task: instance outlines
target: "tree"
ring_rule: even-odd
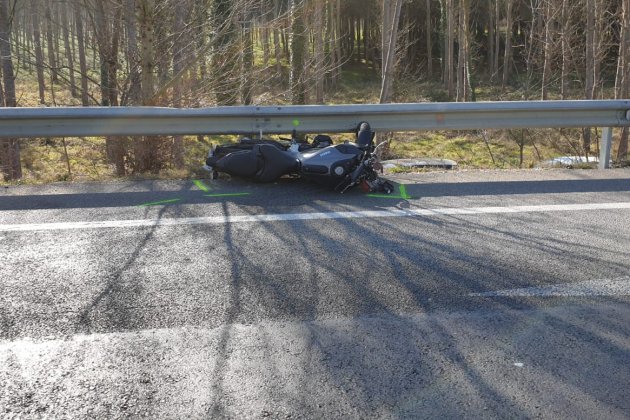
[[[457,101],[469,101],[472,97],[472,92],[470,80],[470,60],[469,47],[470,43],[469,26],[469,12],[470,14],[469,0],[461,0],[459,14],[458,37],[458,54],[457,87]]]
[[[59,78],[58,77],[58,72],[57,68],[55,52],[55,48],[56,44],[55,39],[56,38],[54,33],[55,27],[52,17],[51,6],[50,0],[45,0],[45,17],[46,39],[48,58],[48,66],[50,70],[51,78],[51,83],[57,83]]]
[[[254,58],[254,45],[251,16],[247,16],[244,20],[241,33],[243,54],[242,55],[241,78],[241,97],[243,105],[251,105],[253,100],[253,80]]]
[[[140,56],[138,46],[138,36],[135,0],[124,0],[124,22],[126,37],[126,46],[125,51],[128,70],[128,90],[123,94],[122,105],[140,105],[142,100],[142,89],[140,65]]]
[[[325,72],[324,57],[324,42],[323,35],[324,23],[323,19],[324,9],[324,0],[314,0],[314,28],[313,33],[314,41],[314,49],[315,63],[314,61],[315,72],[314,76],[315,80],[315,102],[321,105],[324,101],[324,76]]]
[[[454,36],[455,30],[454,19],[454,11],[453,0],[446,0],[446,32],[447,34],[445,38],[446,42],[445,52],[446,56],[444,60],[445,64],[444,73],[444,78],[449,98],[453,98],[455,93],[454,74]]]
[[[569,70],[571,61],[570,58],[570,40],[571,28],[570,24],[571,18],[571,10],[569,6],[569,0],[562,0],[561,13],[562,28],[560,36],[561,40],[562,67],[561,70],[561,98],[566,99],[568,95],[569,83]]]
[[[620,37],[618,59],[615,84],[615,96],[619,99],[624,99],[629,97],[630,91],[630,0],[622,0],[622,4],[620,10]],[[627,159],[628,151],[628,128],[624,127],[621,132],[617,156],[617,160],[623,160]]]
[[[383,7],[383,32],[387,34],[388,38],[382,47],[385,53],[384,56],[385,59],[382,72],[382,76],[381,91],[379,100],[380,104],[389,102],[392,95],[392,91],[396,59],[396,49],[398,30],[402,5],[403,0],[384,0]]]
[[[217,35],[211,40],[214,45],[214,49],[212,57],[212,63],[214,74],[217,105],[235,105],[238,101],[240,73],[240,62],[234,58],[240,56],[238,41],[238,29],[235,23],[234,15],[236,12],[236,2],[231,0],[215,0],[213,4],[213,25]]]
[[[0,0],[0,53],[2,68],[2,72],[4,87],[4,104],[0,104],[9,107],[17,107],[11,46],[11,34],[9,10],[9,0]],[[20,158],[20,145],[18,139],[0,139],[0,165],[5,181],[18,179],[22,177],[22,172]]]
[[[291,36],[290,40],[291,50],[291,66],[290,79],[291,99],[293,104],[306,104],[306,85],[304,77],[306,43],[307,39],[306,29],[304,21],[304,5],[303,0],[291,0]]]
[[[177,34],[174,42],[173,49],[172,66],[174,74],[178,74],[184,69],[185,65],[184,60],[185,60],[186,38],[184,35],[185,19],[191,12],[190,4],[188,0],[183,0],[176,9],[173,29],[173,33]],[[183,168],[184,164],[184,157],[183,136],[175,136],[173,139],[173,162],[176,168]],[[173,106],[177,108],[182,107],[183,84],[180,78],[174,85],[173,90]]]
[[[594,41],[595,35],[595,0],[586,0],[586,10],[587,20],[586,29],[585,78],[585,99],[593,99],[593,95],[595,84],[594,82],[595,78],[595,45]],[[587,156],[589,155],[591,144],[591,128],[585,128],[583,132],[583,148]]]
[[[141,96],[143,105],[152,105],[151,100],[153,96],[155,81],[155,46],[154,41],[155,24],[154,20],[155,6],[155,0],[136,0],[137,16],[140,32],[141,62]]]
[[[33,35],[35,50],[36,67],[37,73],[39,98],[40,104],[45,104],[45,91],[44,66],[43,51],[41,43],[41,35],[39,13],[39,7],[38,0],[31,0],[31,18]]]
[[[68,20],[68,16],[67,12],[71,10],[65,2],[64,4],[65,10],[62,10],[60,14],[61,18],[61,25],[63,34],[64,48],[68,69],[68,75],[70,84],[71,94],[73,98],[77,98],[78,94],[75,77],[74,57],[73,48],[71,48],[70,37],[70,32]]]
[[[73,0],[76,31],[76,35],[78,47],[81,82],[81,101],[83,106],[89,106],[90,102],[89,98],[88,83],[88,72],[85,45],[85,40],[83,24],[83,18],[81,10],[80,0]]]
[[[512,58],[512,47],[513,15],[512,17],[513,0],[506,0],[506,29],[505,44],[503,65],[503,69],[502,86],[505,87],[508,83],[509,78],[510,74],[510,69]]]
[[[426,14],[425,18],[426,34],[426,39],[427,61],[427,76],[430,80],[433,76],[433,72],[432,39],[431,0],[426,0]]]
[[[136,0],[137,18],[140,36],[141,82],[141,97],[142,105],[154,105],[153,100],[154,96],[156,59],[155,46],[155,0]],[[164,140],[156,137],[149,136],[142,138],[136,138],[134,142],[134,172],[138,173],[148,172],[152,172],[156,173],[165,166],[164,147]]]
[[[544,9],[544,18],[545,22],[544,27],[544,59],[542,78],[541,100],[548,100],[548,95],[551,73],[551,66],[553,59],[553,27],[555,23],[555,19],[552,0],[545,0]],[[593,0],[586,0],[591,1]]]

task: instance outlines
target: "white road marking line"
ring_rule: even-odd
[[[626,296],[630,295],[630,276],[615,279],[603,280],[597,280],[540,287],[535,287],[503,290],[478,293],[473,293],[468,296],[487,297],[570,297],[603,296]]]
[[[297,221],[336,219],[373,218],[408,217],[422,216],[427,217],[447,215],[465,215],[544,212],[561,212],[630,209],[630,202],[618,202],[614,203],[572,204],[560,205],[541,205],[494,207],[448,208],[422,209],[412,209],[404,210],[396,209],[376,211],[334,212],[299,213],[291,214],[276,214],[221,216],[186,218],[122,220],[71,222],[43,223],[29,224],[0,224],[0,232],[12,232],[56,230],[143,227],[191,225],[268,222]]]

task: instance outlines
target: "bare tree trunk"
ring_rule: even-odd
[[[336,34],[335,27],[334,1],[325,1],[325,8],[326,32],[325,38],[326,48],[328,52],[325,57],[325,60],[328,68],[324,81],[329,88],[336,85],[335,75],[336,70],[335,41]]]
[[[137,0],[138,20],[140,28],[141,64],[141,89],[143,105],[152,105],[148,102],[152,98],[155,84],[155,56],[154,33],[155,29],[153,15],[155,8],[155,0]]]
[[[392,0],[396,3],[389,3],[389,0],[385,0],[386,3],[390,4],[392,8],[388,14],[391,18],[390,22],[384,21],[383,23],[384,27],[388,27],[387,32],[389,35],[389,41],[386,50],[386,60],[384,64],[383,70],[381,91],[379,101],[381,104],[389,102],[392,95],[393,81],[395,73],[396,55],[396,44],[398,32],[398,28],[403,0]]]
[[[547,100],[551,74],[551,64],[553,59],[552,38],[552,28],[554,21],[552,6],[552,0],[546,0],[544,11],[545,21],[544,50],[544,59],[542,79],[541,100]]]
[[[586,63],[585,80],[585,99],[593,99],[594,77],[594,67],[595,47],[594,43],[595,21],[595,0],[586,0],[586,13],[587,17],[586,28],[586,46],[585,59]]]
[[[274,54],[276,62],[276,72],[281,79],[282,73],[281,59],[282,57],[282,51],[280,43],[280,32],[277,26],[280,13],[279,4],[279,0],[274,0],[274,17],[275,19],[273,32]]]
[[[154,105],[152,103],[155,81],[155,45],[154,41],[155,27],[154,15],[155,11],[155,0],[137,0],[136,5],[140,36],[141,64],[141,83],[142,105]],[[145,172],[150,171],[156,174],[164,165],[163,148],[163,143],[160,138],[152,137],[146,137],[134,143],[134,147],[135,163],[134,172]]]
[[[100,64],[100,79],[101,101],[101,106],[110,106],[109,97],[110,81],[109,79],[108,64],[107,64],[111,54],[111,44],[110,44],[112,35],[110,29],[111,23],[108,18],[111,15],[106,16],[103,2],[96,2],[95,7],[96,34]]]
[[[616,98],[621,99],[627,99],[630,93],[630,0],[623,0],[620,20],[621,31],[615,87]],[[620,140],[617,155],[617,160],[621,161],[627,159],[629,146],[629,131],[627,127],[624,127],[621,132]]]
[[[123,6],[121,0],[115,4],[115,8],[112,25],[111,44],[107,45],[106,54],[104,55],[105,63],[101,71],[107,72],[106,78],[108,82],[104,93],[107,97],[107,103],[111,106],[119,106],[117,80],[118,64],[117,60],[120,40],[122,14]],[[106,144],[108,152],[109,161],[114,163],[117,175],[122,176],[126,173],[125,165],[126,147],[124,137],[111,136],[106,138]],[[110,24],[106,20],[106,25]]]
[[[2,79],[4,86],[4,102],[1,106],[12,107],[17,107],[15,84],[15,78],[12,58],[11,41],[11,32],[9,24],[9,0],[0,0],[0,61],[2,65]]]
[[[455,94],[454,59],[454,33],[455,29],[454,24],[454,11],[453,0],[446,0],[447,14],[447,38],[446,61],[446,77],[448,94],[449,98],[453,98]]]
[[[361,62],[361,19],[353,19],[354,37],[356,42],[357,52],[355,58],[357,62]]]
[[[602,0],[595,0],[595,18],[593,36],[593,87],[591,97],[594,99],[598,97],[598,92],[601,85],[601,64],[604,53],[602,50],[603,46],[602,41],[604,31],[604,27],[603,23],[604,19],[604,9]]]
[[[243,58],[241,76],[241,91],[242,103],[245,105],[251,105],[253,100],[253,72],[254,62],[253,35],[251,17],[245,17],[243,25],[242,36],[243,40],[242,45],[243,51],[242,60]]]
[[[4,107],[5,105],[5,97],[3,84],[0,81],[0,107]],[[2,61],[2,57],[0,54],[0,80],[3,80],[3,76]]]
[[[396,48],[401,10],[403,0],[384,0],[383,11],[383,23],[382,21],[383,32],[388,34],[388,41],[382,45],[385,56],[382,68],[382,82],[379,103],[386,103],[391,100],[394,76],[397,57],[396,56]],[[379,160],[389,155],[391,137],[391,133],[380,133],[378,138],[387,139],[386,146],[380,149]],[[390,18],[385,21],[385,17]]]
[[[86,41],[85,39],[83,27],[83,19],[80,8],[79,0],[74,0],[74,7],[77,38],[81,79],[81,97],[83,106],[89,106],[88,78],[87,71],[87,64],[85,48]]]
[[[2,66],[2,74],[4,86],[4,104],[0,104],[9,107],[17,107],[16,98],[11,46],[11,32],[9,24],[9,0],[0,0],[0,54]],[[22,171],[20,157],[20,145],[18,139],[0,139],[0,170],[2,173],[5,181],[13,180],[22,178]]]
[[[314,14],[314,27],[315,71],[314,78],[315,76],[315,102],[318,104],[324,104],[324,75],[325,71],[324,58],[323,22],[324,4],[323,0],[316,0],[314,4],[315,9]]]
[[[425,21],[426,31],[426,38],[427,60],[427,77],[432,80],[433,74],[433,67],[432,44],[432,36],[431,13],[431,0],[426,0],[426,17]]]
[[[108,95],[108,99],[111,106],[119,106],[119,91],[117,83],[118,63],[118,57],[120,45],[120,37],[122,29],[122,15],[123,5],[119,3],[116,7],[113,18],[113,32],[111,46],[107,62],[107,67],[109,84]]]
[[[508,83],[510,74],[510,70],[512,57],[512,35],[513,15],[512,17],[513,0],[506,0],[506,22],[507,20],[506,29],[505,46],[504,50],[503,71],[502,86],[505,87]]]
[[[67,3],[64,3],[64,10],[60,12],[65,54],[68,65],[69,76],[70,84],[70,88],[71,94],[73,98],[77,98],[78,94],[74,71],[75,73],[73,50],[70,43],[70,33],[68,19],[66,14],[71,12],[71,7],[68,7]]]
[[[262,26],[261,31],[261,41],[263,49],[263,67],[266,69],[269,65],[270,53],[269,30],[268,26],[269,16],[267,1],[265,0],[261,0],[261,9],[263,13],[261,23]]]
[[[51,9],[50,0],[45,0],[45,22],[47,46],[48,59],[51,76],[51,81],[56,84],[58,81],[57,61],[55,55],[55,49],[57,45],[54,41],[54,24],[52,18],[52,14]]]
[[[129,79],[128,99],[123,101],[123,105],[138,105],[141,103],[142,93],[141,75],[139,67],[139,59],[138,42],[136,16],[135,0],[125,0],[125,26],[127,38],[126,51],[126,58],[129,68]]]
[[[237,27],[234,22],[235,4],[230,0],[215,0],[213,4],[213,20],[218,34],[215,45],[216,49],[213,53],[212,60],[213,70],[215,75],[214,78],[216,82],[216,96],[218,105],[234,105],[238,102],[239,90],[239,61],[235,59],[242,51],[239,51]]]
[[[382,0],[383,4],[382,13],[382,20],[381,43],[381,75],[382,77],[385,71],[385,66],[387,59],[388,47],[390,39],[390,34],[392,18],[392,0]]]
[[[458,37],[458,60],[457,83],[457,101],[468,101],[471,96],[471,92],[469,68],[469,0],[461,0],[459,14]]]
[[[31,16],[33,32],[33,37],[35,48],[36,67],[38,83],[40,104],[45,104],[45,88],[46,90],[44,75],[43,51],[42,49],[41,40],[40,23],[38,7],[39,7],[38,0],[31,0]]]
[[[335,7],[336,12],[334,13],[336,17],[334,25],[335,27],[335,38],[334,42],[335,44],[334,48],[335,62],[334,70],[335,69],[333,78],[336,85],[341,79],[342,52],[341,41],[341,0],[336,0]]]
[[[595,21],[595,0],[586,0],[586,13],[587,17],[586,28],[586,42],[585,63],[586,67],[585,72],[585,99],[593,99],[594,79],[594,69],[595,47],[594,43]],[[583,129],[583,146],[585,154],[588,158],[591,146],[591,127]]]
[[[18,63],[21,58],[22,63],[23,63],[22,68],[31,72],[33,68],[32,61],[28,56],[28,52],[33,51],[32,38],[29,33],[27,28],[29,24],[28,13],[24,13],[23,19],[24,25],[23,24],[24,30],[23,36],[25,47],[18,50],[22,52],[21,57],[18,51]]]
[[[496,27],[494,9],[492,2],[489,2],[488,7],[488,28],[487,51],[487,61],[488,71],[491,81],[494,77],[493,71],[494,69],[494,63],[493,61],[494,57],[495,25]]]
[[[561,20],[562,20],[561,46],[562,56],[561,83],[561,97],[564,101],[568,96],[569,82],[569,69],[570,59],[569,48],[570,50],[569,38],[570,20],[569,16],[570,12],[568,4],[569,0],[562,0]]]
[[[305,48],[307,39],[306,30],[304,22],[304,5],[302,0],[291,0],[291,18],[292,22],[291,27],[291,67],[290,82],[292,101],[293,104],[306,104],[306,86],[304,78]]]
[[[499,27],[500,15],[500,0],[494,0],[495,2],[495,36],[493,64],[492,75],[498,79],[499,72],[500,50],[500,34],[501,32]]]
[[[199,68],[198,72],[200,80],[205,80],[208,74],[207,62],[205,57],[207,31],[202,31],[202,36],[197,36],[197,50],[194,59],[199,62]],[[195,22],[200,28],[205,26],[208,18],[208,10],[204,0],[195,2],[196,13],[195,14],[196,18]],[[195,104],[199,106],[199,101]]]
[[[185,25],[185,17],[190,13],[188,0],[183,0],[175,9],[175,15],[173,31],[176,36],[173,46],[173,73],[178,74],[184,67],[184,51],[186,47],[185,42],[185,38],[183,34]],[[184,159],[183,136],[173,136],[173,162],[176,168],[180,169],[184,167]],[[173,87],[173,106],[179,109],[182,105],[182,81],[178,80]]]

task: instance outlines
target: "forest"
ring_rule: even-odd
[[[630,0],[0,0],[0,105],[7,107],[48,106],[139,106],[202,107],[240,105],[509,100],[590,99],[628,99],[630,86]],[[192,153],[210,144],[206,137],[174,137],[113,137],[102,139],[40,139],[28,142],[17,139],[0,139],[0,164],[5,182],[21,179],[27,172],[37,172],[36,159],[52,147],[72,178],[72,166],[81,164],[73,153],[79,154],[99,171],[119,176],[185,169]],[[589,155],[597,145],[595,129],[558,132],[575,153]],[[625,161],[628,153],[628,129],[615,131],[615,161]],[[521,159],[512,166],[523,166],[523,149],[535,135],[509,132],[500,136],[517,139]]]

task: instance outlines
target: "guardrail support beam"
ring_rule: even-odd
[[[599,169],[606,169],[610,168],[610,162],[612,146],[612,127],[606,127],[602,129],[602,135],[600,147]]]

